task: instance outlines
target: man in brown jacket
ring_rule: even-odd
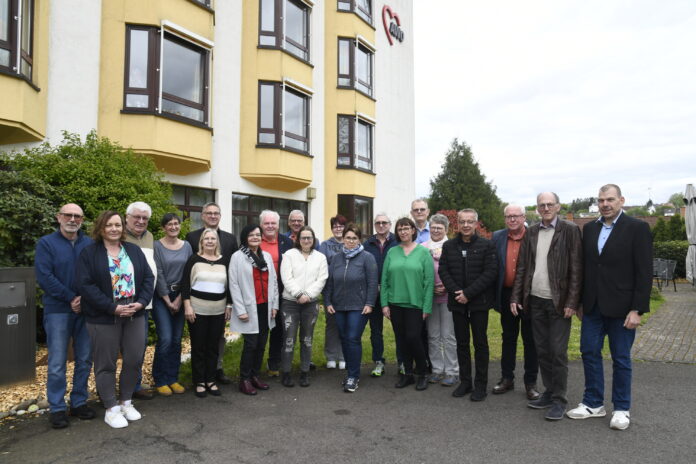
[[[582,244],[580,230],[574,223],[558,218],[560,203],[558,196],[551,191],[537,195],[537,210],[543,221],[530,227],[522,242],[510,302],[510,310],[515,316],[520,311],[527,311],[531,317],[533,332],[540,370],[545,390],[541,397],[528,403],[529,408],[539,409],[550,408],[545,417],[548,420],[559,420],[563,418],[567,405],[566,391],[568,370],[567,350],[572,316],[578,311],[582,280]]]

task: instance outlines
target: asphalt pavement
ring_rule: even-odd
[[[359,389],[353,395],[341,392],[342,371],[319,369],[308,388],[285,388],[273,380],[271,389],[254,397],[243,396],[234,385],[223,387],[223,397],[198,399],[192,393],[136,403],[144,418],[116,431],[103,423],[103,409],[99,408],[97,418],[89,422],[71,418],[71,426],[62,430],[51,429],[45,416],[22,418],[0,424],[0,463],[231,463],[485,463],[696,463],[696,421],[692,402],[696,396],[696,365],[656,362],[634,362],[632,422],[628,431],[609,430],[610,413],[606,417],[575,421],[566,418],[556,423],[543,420],[544,412],[527,408],[523,385],[504,395],[490,395],[481,404],[450,396],[453,389],[435,385],[422,392],[394,389],[394,366],[390,366],[386,376],[373,380],[365,366]],[[570,363],[569,396],[571,408],[581,401],[583,380],[582,363],[578,361]],[[491,363],[489,389],[499,371],[499,363]],[[610,362],[605,364],[608,397],[610,397]]]

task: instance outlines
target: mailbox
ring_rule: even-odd
[[[36,335],[35,275],[32,267],[0,268],[0,385],[6,385],[28,381],[32,381],[35,377]]]

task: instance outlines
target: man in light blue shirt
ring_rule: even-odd
[[[426,202],[425,199],[420,198],[413,201],[411,205],[411,214],[417,227],[418,235],[415,241],[419,244],[428,241],[430,238],[430,232],[428,220],[430,211]]]

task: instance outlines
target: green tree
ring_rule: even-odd
[[[676,208],[679,208],[684,205],[684,197],[682,192],[676,192],[669,197],[669,202],[673,204]]]
[[[175,209],[171,200],[171,186],[167,183],[150,158],[126,149],[106,138],[97,136],[96,132],[91,131],[82,143],[79,135],[63,132],[64,140],[60,145],[53,146],[47,143],[34,148],[27,149],[22,153],[14,153],[8,159],[14,169],[52,186],[59,194],[59,203],[74,202],[82,207],[88,220],[94,220],[100,212],[111,208],[124,213],[127,205],[134,201],[144,201],[153,208],[153,218],[158,219],[165,213]],[[150,231],[158,231],[158,220],[150,221]]]
[[[644,207],[634,207],[627,210],[626,209],[626,213],[630,216],[637,217],[645,217],[650,215],[646,208]]]
[[[656,225],[652,228],[653,242],[660,242],[669,240],[669,237],[667,228],[667,224],[661,216],[657,221]]]
[[[431,193],[429,200],[429,206],[431,211],[468,208],[473,208],[478,212],[480,220],[488,230],[492,231],[503,227],[502,203],[496,193],[496,187],[489,182],[481,171],[469,146],[464,143],[454,139],[447,153],[440,173],[430,181]]]
[[[586,198],[577,198],[572,201],[569,207],[569,211],[576,213],[582,211],[587,211],[594,201],[594,197],[590,197]]]
[[[685,222],[681,215],[677,214],[672,216],[667,224],[668,240],[677,241],[681,241],[687,239],[686,235]]]

